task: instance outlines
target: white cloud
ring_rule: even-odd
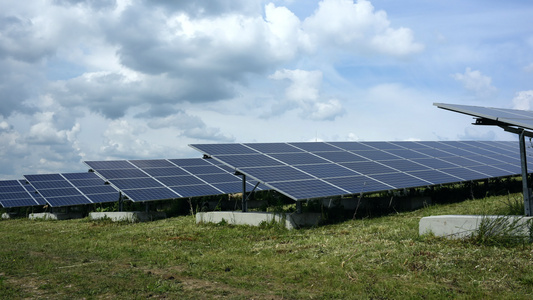
[[[526,91],[521,91],[517,93],[516,94],[512,101],[513,101],[513,107],[514,109],[527,110],[532,110],[533,108],[533,90],[530,90]]]
[[[297,108],[301,111],[300,116],[305,119],[309,119],[317,121],[331,121],[343,115],[345,111],[340,101],[336,99],[324,99],[320,93],[320,89],[322,82],[322,72],[318,71],[292,70],[284,69],[276,72],[270,76],[271,79],[278,80],[287,80],[290,82],[285,91],[285,97],[288,103],[278,103],[274,113],[282,113],[283,110]]]
[[[484,75],[478,70],[473,70],[467,66],[464,73],[458,73],[451,75],[454,79],[462,83],[464,88],[469,91],[474,92],[477,96],[482,97],[486,97],[491,95],[497,91],[497,89],[491,85],[492,80],[491,77]]]
[[[351,53],[361,53],[370,54],[377,53],[396,56],[403,56],[420,52],[425,48],[422,44],[414,42],[414,37],[411,29],[401,27],[397,29],[391,27],[385,11],[375,11],[373,6],[369,1],[360,0],[355,3],[351,0],[324,0],[319,3],[319,7],[312,16],[305,19],[303,26],[305,30],[319,46],[332,49],[339,48]]]

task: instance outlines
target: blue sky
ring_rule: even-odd
[[[533,5],[528,1],[431,1],[271,0],[182,1],[102,0],[49,0],[34,2],[3,0],[0,7],[0,179],[16,179],[25,174],[85,171],[84,160],[199,157],[187,144],[196,143],[331,141],[472,140],[511,140],[517,138],[498,128],[472,126],[470,117],[438,109],[431,104],[437,102],[533,110]]]

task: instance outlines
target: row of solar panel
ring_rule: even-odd
[[[194,148],[235,169],[296,200],[333,196],[428,186],[520,174],[521,170],[518,143],[514,142],[334,142],[332,143],[286,143],[214,144],[190,145]]]
[[[4,207],[15,207],[41,205],[48,204],[53,207],[78,205],[118,201],[120,196],[119,191],[130,200],[138,202],[234,193],[242,191],[242,178],[234,175],[231,169],[211,160],[199,159],[162,159],[158,160],[137,160],[97,161],[85,162],[97,172],[26,175],[24,180],[14,180],[0,181],[0,205]],[[254,188],[255,181],[247,184],[249,190]]]
[[[177,159],[90,161],[84,162],[96,173],[81,173],[26,175],[26,181],[15,181],[19,186],[0,181],[0,206],[18,206],[22,203],[47,203],[53,206],[73,205],[117,201],[119,190],[132,201],[147,201],[233,193],[242,191],[242,178],[233,174],[236,169],[257,181],[247,182],[248,191],[258,182],[262,182],[258,189],[275,189],[296,200],[424,186],[520,174],[520,162],[517,142],[333,142],[329,143],[267,143],[190,145],[203,153],[211,155],[216,159]],[[20,200],[26,194],[26,200]]]
[[[216,161],[208,159],[160,159],[162,160],[122,161],[85,161],[87,165],[99,175],[107,180],[129,198],[135,201],[147,201],[155,199],[166,199],[190,197],[209,195],[228,194],[242,191],[242,178],[233,174],[233,170]],[[256,182],[247,182],[247,190],[253,189]],[[264,186],[258,186],[259,190],[264,189]]]

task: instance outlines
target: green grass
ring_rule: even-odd
[[[533,296],[533,246],[528,243],[504,244],[481,244],[471,241],[457,241],[418,235],[418,223],[421,217],[440,214],[498,214],[508,212],[508,196],[472,200],[446,205],[431,206],[420,210],[381,217],[351,220],[331,225],[291,231],[269,224],[259,227],[206,224],[197,225],[191,216],[135,224],[82,220],[56,221],[35,221],[20,219],[0,221],[0,299],[39,298],[70,299],[74,298],[101,299],[179,298],[184,299],[355,299],[441,298],[476,299],[498,298],[529,299]]]

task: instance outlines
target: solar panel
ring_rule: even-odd
[[[399,189],[421,187],[520,174],[520,161],[516,142],[466,141],[423,141],[421,142],[341,142],[252,144],[194,144],[190,146],[224,164],[296,200],[351,194],[376,192]]]
[[[0,183],[0,206],[5,208],[18,207],[32,206],[41,205],[45,205],[46,203],[40,196],[35,193],[33,188],[27,184],[26,184],[24,180],[2,180]]]
[[[165,159],[143,160],[113,161],[84,161],[88,166],[112,185],[118,189],[131,200],[138,202],[205,196],[242,192],[242,177],[233,175],[235,169],[229,168],[216,160],[195,158],[187,159]],[[227,153],[258,153],[257,151],[242,145],[227,147]],[[250,190],[254,187],[255,181],[247,184]],[[269,189],[264,186],[259,186],[258,189]]]
[[[434,103],[434,105],[440,108],[469,115],[494,121],[501,123],[533,130],[533,111],[532,111],[498,108],[485,107],[462,105],[438,103]]]
[[[105,181],[97,175],[93,173],[88,172],[86,173],[41,174],[31,175],[23,175],[26,179],[35,190],[51,207],[72,206],[96,203],[113,202],[119,200],[119,194],[117,190],[105,183]]]

